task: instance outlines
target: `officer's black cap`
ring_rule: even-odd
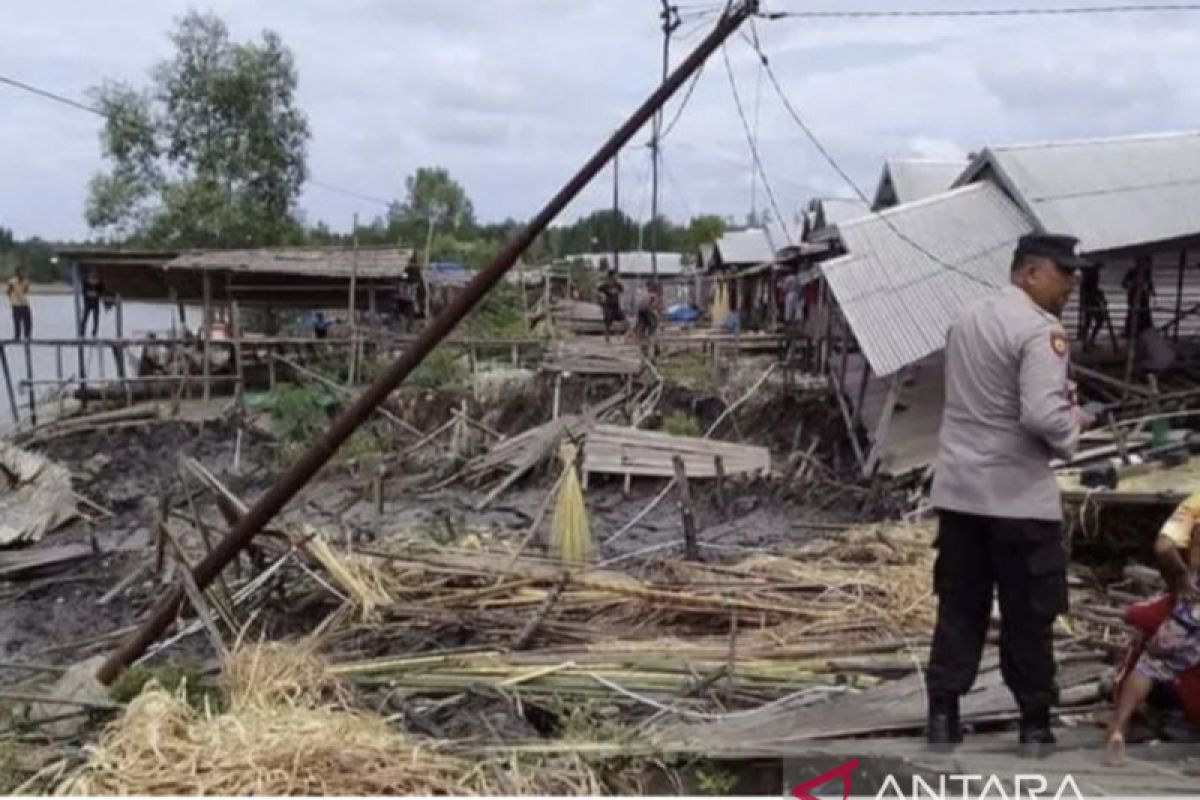
[[[1024,236],[1019,240],[1014,256],[1018,257],[1031,256],[1050,258],[1062,269],[1073,272],[1078,269],[1091,266],[1091,262],[1077,255],[1075,250],[1079,240],[1075,237],[1067,235],[1047,233],[1037,233]]]

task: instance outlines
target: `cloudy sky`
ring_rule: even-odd
[[[170,55],[167,29],[190,7],[217,12],[240,39],[274,28],[295,53],[300,78],[299,101],[312,123],[309,164],[315,180],[383,199],[401,195],[404,177],[420,165],[444,165],[466,186],[482,219],[527,218],[654,86],[660,59],[657,0],[134,0],[0,0],[0,74],[76,98],[105,77],[143,83],[152,64]],[[1169,14],[950,20],[757,21],[763,47],[793,104],[865,191],[872,193],[883,158],[894,156],[959,157],[986,144],[1199,128],[1200,84],[1193,78],[1200,46],[1200,13]],[[82,215],[86,181],[100,167],[97,117],[0,85],[0,223],[22,236],[79,237],[88,234]],[[753,185],[746,135],[736,113],[724,64],[719,55],[710,62],[664,148],[663,208],[673,219],[707,211],[739,217],[766,204],[761,184]],[[789,218],[813,195],[846,196],[852,193],[805,140],[764,79],[747,41],[736,37],[727,49],[776,201]],[[1052,7],[1067,3],[1038,0],[764,0],[766,9]],[[355,211],[368,220],[383,210],[376,204],[310,183],[301,201],[307,218],[346,230]],[[649,162],[645,133],[621,157],[622,202],[627,212],[645,218],[649,209]],[[712,23],[715,0],[680,1],[684,22],[673,45],[676,57],[694,45]],[[573,217],[610,203],[611,173],[590,187],[567,213]]]

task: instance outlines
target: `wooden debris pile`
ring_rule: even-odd
[[[721,688],[719,708],[756,706],[806,686],[869,685],[879,678],[915,670],[914,650],[931,629],[929,530],[920,527],[890,526],[857,531],[845,539],[775,556],[757,556],[728,565],[663,561],[646,580],[603,569],[564,570],[560,564],[491,547],[472,551],[416,547],[377,557],[390,577],[387,590],[397,600],[382,612],[382,621],[334,631],[331,646],[340,656],[334,672],[422,696],[447,695],[478,685],[543,696],[603,696],[622,702],[658,704],[683,696],[680,708],[711,709],[714,687]],[[353,646],[365,653],[391,650],[388,640],[438,642],[451,631],[470,648],[428,648],[410,655],[353,658]]]
[[[585,476],[591,473],[648,477],[671,477],[675,475],[673,460],[676,455],[682,457],[688,478],[717,478],[717,459],[721,459],[724,472],[729,475],[767,473],[771,468],[769,451],[765,448],[701,438],[677,436],[670,434],[609,425],[596,425],[588,430],[582,468]]]

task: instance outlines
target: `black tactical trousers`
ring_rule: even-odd
[[[989,517],[941,511],[936,546],[938,550],[934,571],[934,586],[939,602],[932,652],[926,678],[929,694],[963,695],[969,691],[977,675],[991,615],[993,586],[999,589],[1001,674],[1023,713],[1047,710],[1057,702],[1052,626],[1056,616],[1067,611],[1066,554],[1060,522]]]

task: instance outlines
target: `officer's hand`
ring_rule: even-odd
[[[1176,592],[1175,597],[1176,602],[1200,603],[1200,589],[1193,582],[1189,580]]]
[[[1082,408],[1073,405],[1072,410],[1075,420],[1081,431],[1085,431],[1091,428],[1095,423],[1095,418]]]

